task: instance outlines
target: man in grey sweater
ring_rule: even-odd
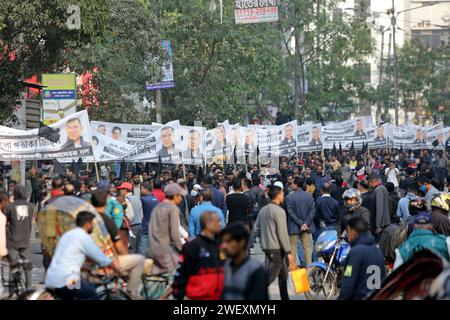
[[[269,185],[269,197],[273,201],[261,209],[256,220],[254,229],[255,237],[260,237],[260,245],[265,254],[265,267],[268,273],[268,286],[278,277],[280,294],[282,300],[289,300],[288,290],[287,289],[288,270],[287,259],[289,262],[289,267],[295,270],[295,263],[294,258],[291,253],[287,228],[286,212],[280,206],[284,200],[284,193],[283,189],[276,185]]]
[[[178,255],[182,248],[183,243],[180,231],[179,209],[178,207],[182,200],[182,196],[186,194],[186,190],[175,183],[170,183],[163,189],[166,196],[165,200],[159,204],[153,209],[148,229],[149,243],[149,257],[155,261],[155,265],[159,268],[158,272],[165,273],[174,274],[178,266]]]

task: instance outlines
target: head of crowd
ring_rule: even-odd
[[[368,275],[362,266],[376,265],[383,269],[380,277],[385,280],[389,273],[412,261],[419,250],[428,250],[445,261],[449,261],[450,227],[450,184],[448,151],[380,149],[362,151],[330,150],[324,153],[298,154],[292,158],[280,157],[278,167],[261,164],[190,166],[116,162],[98,171],[95,166],[80,168],[68,165],[58,175],[55,168],[43,161],[27,170],[26,185],[20,185],[3,169],[0,190],[0,209],[5,217],[5,239],[0,239],[0,254],[13,263],[20,257],[30,259],[30,253],[21,249],[30,247],[32,224],[59,197],[76,197],[90,203],[102,219],[113,246],[113,256],[108,256],[101,247],[91,258],[99,265],[127,275],[127,292],[131,297],[145,298],[142,279],[149,275],[170,275],[170,290],[160,295],[180,299],[235,299],[258,300],[269,299],[268,286],[277,279],[281,299],[289,299],[292,295],[287,286],[290,272],[325,261],[320,248],[321,235],[332,230],[337,234],[337,242],[344,240],[351,248],[339,276],[339,290],[336,297],[340,299],[366,299],[374,290],[365,285]],[[75,250],[75,255],[89,255],[83,248],[72,248],[74,240],[94,244],[84,238],[94,231],[94,216],[82,211],[74,222],[75,229],[66,232],[60,239],[52,255],[44,255],[45,285],[66,298],[99,298],[88,287],[70,291],[63,279],[63,268],[74,267],[64,252]],[[30,220],[27,228],[21,223]],[[27,285],[33,287],[30,279]]]

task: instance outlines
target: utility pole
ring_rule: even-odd
[[[395,0],[392,0],[391,19],[392,30],[393,52],[393,65],[394,87],[394,101],[395,121],[395,125],[398,126],[399,116],[398,111],[398,65],[396,45],[396,25],[397,17],[395,12],[394,1]]]
[[[156,92],[156,122],[158,123],[162,123],[162,94],[161,89],[157,89]],[[160,18],[161,12],[160,8],[159,1],[156,1],[156,12],[157,16],[156,27],[157,34],[160,35]]]

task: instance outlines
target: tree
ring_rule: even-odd
[[[363,80],[365,61],[373,53],[373,41],[364,20],[355,19],[348,21],[336,11],[339,1],[315,2],[304,0],[285,1],[280,24],[283,34],[288,35],[284,43],[288,52],[291,39],[295,44],[295,52],[286,59],[288,70],[295,70],[286,76],[286,79],[292,83],[294,93],[292,111],[298,111],[297,118],[301,120],[315,120],[316,109],[321,111],[327,120],[337,120],[348,117],[354,108],[353,97],[363,97],[366,90]],[[308,94],[306,94],[306,83],[308,88]]]
[[[96,0],[80,0],[76,1],[62,0],[49,1],[35,0],[28,1],[0,1],[0,122],[9,116],[22,90],[19,80],[25,79],[32,75],[39,75],[45,72],[61,72],[66,66],[67,54],[83,45],[95,42],[104,35],[109,17],[108,11],[104,1]],[[82,21],[80,30],[69,30],[66,24],[68,16],[67,9],[72,4],[77,4],[83,13]]]
[[[164,104],[163,111],[164,119],[180,119],[182,123],[188,123],[198,119],[209,125],[213,125],[218,121],[228,119],[232,122],[244,123],[250,114],[263,112],[263,101],[281,102],[287,98],[287,85],[282,79],[285,67],[282,54],[279,49],[280,33],[272,24],[236,25],[234,21],[234,1],[224,2],[224,21],[221,25],[218,12],[209,13],[208,6],[210,1],[192,0],[181,4],[177,1],[160,1],[161,14],[161,34],[171,42],[174,50],[175,89],[164,90]]]

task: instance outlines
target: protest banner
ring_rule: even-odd
[[[224,123],[219,123],[217,127],[212,130],[208,130],[206,133],[205,148],[206,146],[206,159],[207,163],[215,163],[221,165],[226,163],[230,163],[230,156],[232,155],[230,143],[227,140],[227,136],[229,129],[230,125],[227,119]]]
[[[280,152],[279,147],[279,139],[277,131],[277,126],[265,125],[267,126],[255,125],[248,126],[256,130],[258,144],[257,146],[259,149],[259,164],[266,166],[278,160]]]
[[[98,133],[94,133],[92,137],[92,144],[94,153],[94,157],[90,157],[84,161],[87,162],[91,162],[98,161],[96,162],[117,161],[121,161],[127,157],[129,153],[133,150],[133,145],[130,145],[118,140],[113,139],[105,135]]]
[[[182,153],[180,147],[180,125],[178,120],[168,123],[155,131],[152,135],[133,148],[133,149],[125,160],[132,161],[157,162],[161,159],[161,163],[170,164],[178,164],[182,162]]]
[[[370,117],[358,117],[350,120],[337,123],[332,123],[328,124],[322,128],[322,140],[324,149],[332,149],[333,145],[337,145],[341,144],[343,149],[348,150],[351,148],[352,144],[354,145],[355,149],[361,149],[364,142],[366,142],[368,138],[367,129],[372,126],[372,121]]]
[[[392,146],[392,133],[391,126],[388,124],[382,124],[384,125],[374,126],[367,130],[368,142],[370,149],[387,148],[393,147]]]
[[[43,102],[42,107],[42,119],[44,124],[48,125],[56,122],[76,112],[76,74],[42,74],[42,85],[44,86],[42,94],[42,98]]]
[[[250,127],[240,127],[242,143],[244,148],[245,163],[253,165],[258,163],[257,155],[258,137],[258,136],[255,129]]]
[[[321,152],[323,149],[323,145],[321,140],[322,130],[322,126],[319,124],[311,124],[309,125],[304,125],[298,126],[297,133],[297,148],[298,152]]]
[[[235,0],[235,24],[247,24],[252,23],[271,22],[278,21],[279,18],[278,13],[278,0]]]
[[[87,111],[82,111],[73,114],[49,126],[59,131],[60,137],[58,141],[54,142],[38,136],[39,129],[26,130],[18,130],[5,127],[2,127],[0,131],[0,160],[41,160],[71,158],[77,159],[93,155],[91,140],[91,133]]]
[[[427,132],[426,141],[426,148],[436,150],[445,150],[446,146],[446,142],[447,138],[448,128],[443,128],[441,129],[437,129],[430,131]]]
[[[206,128],[201,127],[187,126],[180,126],[178,130],[179,137],[180,142],[179,146],[182,151],[182,163],[189,165],[204,165],[204,140]]]
[[[295,120],[284,124],[277,127],[278,143],[279,156],[282,156],[291,159],[297,155],[297,132],[298,128],[297,124],[297,120]]]
[[[245,153],[244,149],[245,139],[245,132],[240,125],[236,124],[234,125],[230,125],[228,132],[228,136],[226,140],[230,142],[230,148],[231,154],[229,157],[230,163],[242,165],[245,164]]]
[[[115,123],[95,121],[91,121],[90,124],[92,133],[95,134],[97,133],[105,135],[115,140],[120,141],[129,145],[135,146],[143,142],[147,139],[163,125],[151,125],[129,124]]]

